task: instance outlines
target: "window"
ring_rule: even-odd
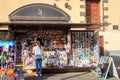
[[[80,23],[85,23],[85,21],[80,21]]]
[[[109,24],[105,19],[104,24]]]
[[[80,12],[80,16],[85,16],[85,12]]]
[[[80,8],[84,8],[85,6],[84,5],[80,5]]]
[[[113,30],[118,30],[118,25],[113,25]]]
[[[103,0],[103,3],[108,3],[108,0]]]
[[[104,19],[108,18],[108,15],[104,15]]]
[[[108,11],[108,7],[104,7],[104,11]]]

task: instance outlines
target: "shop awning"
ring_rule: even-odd
[[[40,22],[34,21],[36,22],[30,21],[32,22],[28,21],[29,22],[25,21],[16,21],[12,22],[8,22],[4,23],[6,22],[1,22],[0,25],[4,25],[15,26],[24,25],[29,26],[36,25],[41,26],[45,26],[58,27],[62,26],[66,27],[77,28],[90,28],[101,27],[109,25],[111,23],[106,23],[102,24],[104,23],[99,24],[85,23],[74,23],[60,22]]]

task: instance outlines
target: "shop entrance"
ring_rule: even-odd
[[[35,68],[34,63],[34,57],[31,52],[32,52],[32,48],[35,44],[35,42],[36,38],[40,38],[44,44],[44,55],[45,59],[43,61],[43,66],[44,68],[55,67],[55,68],[67,66],[68,64],[68,57],[67,50],[68,50],[67,46],[68,42],[67,43],[67,38],[69,27],[67,27],[67,28],[63,26],[61,27],[56,28],[52,26],[37,27],[37,24],[36,27],[32,25],[28,27],[24,25],[20,26],[19,25],[17,26],[11,26],[12,33],[13,31],[14,33],[14,39],[16,42],[17,50],[15,51],[17,51],[16,62],[20,64],[23,64],[23,68],[26,69],[33,69]],[[27,56],[23,53],[27,48]],[[20,60],[24,57],[26,57],[25,60]]]
[[[24,40],[26,34],[23,32],[14,32],[14,39],[16,42],[16,54],[17,52],[16,57],[16,63],[17,65],[22,64],[22,61],[21,58],[22,60],[21,55],[22,51],[24,48],[24,43],[21,43],[25,41]]]
[[[103,56],[104,54],[104,37],[102,36],[99,37],[99,42],[100,52],[100,56]]]

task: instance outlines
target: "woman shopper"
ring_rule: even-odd
[[[40,67],[40,76],[42,76],[42,62],[43,52],[43,48],[41,44],[42,44],[40,39],[38,38],[37,37],[36,44],[33,48],[33,52],[35,56],[35,60],[36,68],[36,72],[35,76],[38,76],[38,70]]]

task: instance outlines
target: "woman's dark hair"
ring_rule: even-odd
[[[42,47],[43,45],[44,47],[44,40],[40,38],[36,38],[38,39],[35,41],[39,41]]]

